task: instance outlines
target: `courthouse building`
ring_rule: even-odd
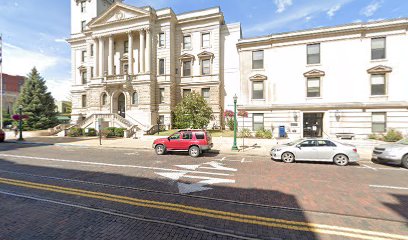
[[[313,136],[354,136],[362,139],[373,133],[385,133],[390,127],[408,135],[408,54],[408,18],[375,22],[350,24],[341,26],[313,29],[246,39],[241,39],[238,44],[240,58],[241,92],[239,100],[239,108],[249,113],[249,118],[239,120],[240,128],[244,127],[253,130],[262,129],[273,129],[274,135],[279,135],[279,127],[283,127],[289,137],[294,138]]]
[[[72,121],[82,127],[95,127],[101,118],[103,127],[110,126],[124,127],[128,129],[128,136],[148,130],[159,122],[167,126],[171,125],[171,113],[184,96],[192,91],[202,94],[212,108],[215,118],[210,126],[221,126],[225,106],[232,104],[233,95],[237,92],[239,79],[237,43],[241,36],[240,24],[226,24],[222,13],[218,7],[175,15],[171,8],[157,10],[150,7],[136,7],[112,0],[71,0],[71,37],[68,41],[72,48]],[[225,85],[235,85],[237,86],[229,88]]]
[[[12,114],[14,113],[14,106],[19,96],[22,86],[24,85],[25,79],[23,76],[20,76],[16,75],[16,76],[3,73],[2,77],[3,83],[3,111],[7,113]]]

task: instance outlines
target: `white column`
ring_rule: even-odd
[[[129,31],[128,34],[128,73],[129,75],[133,75],[134,73],[134,65],[133,47],[133,36],[131,31]]]
[[[99,64],[98,62],[99,68],[99,77],[104,77],[104,70],[105,72],[104,63],[105,56],[104,49],[104,41],[103,37],[100,37],[99,40]]]
[[[109,37],[109,50],[108,67],[108,75],[113,75],[114,61],[114,42],[113,37],[111,34]]]
[[[147,29],[146,34],[146,65],[146,69],[145,69],[147,73],[150,73],[151,69],[151,36],[150,29]]]
[[[94,41],[94,51],[95,49],[94,56],[94,63],[93,61],[94,67],[94,76],[96,77],[100,77],[99,74],[99,40],[95,38]]]
[[[144,65],[145,63],[145,34],[144,30],[141,30],[139,31],[140,35],[140,41],[139,58],[139,62],[140,66],[139,71],[140,73],[144,73],[145,71]]]
[[[87,81],[89,82],[91,78],[92,74],[91,73],[92,68],[90,67],[92,67],[91,60],[90,62],[92,55],[91,57],[92,47],[92,42],[87,42],[87,64],[86,62],[87,66],[86,64],[87,74]]]

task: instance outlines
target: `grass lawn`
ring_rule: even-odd
[[[222,131],[220,130],[208,130],[211,134],[212,137],[233,137],[233,131],[227,130]],[[154,135],[158,136],[169,136],[174,133],[178,131],[177,129],[173,129],[173,130],[164,131],[159,133],[159,135],[157,133]]]

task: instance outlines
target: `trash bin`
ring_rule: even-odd
[[[279,126],[279,137],[282,138],[286,137],[286,135],[285,126]]]

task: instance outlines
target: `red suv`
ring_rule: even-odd
[[[0,142],[4,142],[5,138],[5,133],[1,128],[0,130]]]
[[[207,131],[203,130],[180,130],[169,137],[165,138],[156,139],[153,144],[153,148],[155,149],[156,154],[161,155],[165,154],[168,151],[188,151],[191,157],[198,157],[202,152],[207,151],[211,149],[213,145],[211,135]]]

